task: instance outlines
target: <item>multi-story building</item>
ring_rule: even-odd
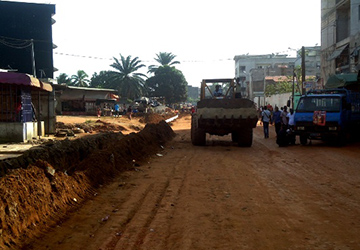
[[[0,1],[0,25],[1,29],[0,36],[0,69],[4,69],[14,71],[21,73],[27,73],[39,78],[53,78],[53,52],[52,29],[52,25],[55,21],[51,18],[55,13],[55,5],[47,4],[21,3],[21,2]]]
[[[241,84],[242,92],[243,96],[249,97],[251,99],[258,97],[264,96],[265,80],[265,76],[283,76],[288,75],[292,76],[296,58],[285,55],[275,54],[270,54],[266,55],[238,55],[234,57],[235,63],[235,76]]]
[[[360,45],[360,0],[322,0],[321,5],[321,74],[325,81],[333,74],[344,73],[357,73],[360,69],[359,59]]]

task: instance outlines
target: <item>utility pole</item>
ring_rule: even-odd
[[[306,71],[305,70],[305,48],[306,47],[302,46],[302,56],[301,54],[302,60],[301,64],[302,72],[302,95],[305,95],[306,91],[305,84]]]
[[[35,59],[34,45],[34,41],[35,40],[31,39],[31,49],[32,65],[33,75],[36,79],[36,74]]]

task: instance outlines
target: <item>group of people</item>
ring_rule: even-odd
[[[280,111],[277,105],[272,113],[268,108],[268,106],[263,106],[261,114],[261,120],[263,125],[264,133],[264,138],[269,138],[269,123],[274,125],[278,144],[284,144],[280,141],[286,136],[289,135],[289,131],[293,131],[295,123],[294,120],[294,110],[290,108],[289,112],[287,106],[281,107]],[[289,140],[289,144],[295,144],[295,136],[289,136],[285,139]]]
[[[132,119],[132,115],[134,111],[130,105],[127,108],[125,102],[122,106],[122,107],[118,104],[116,102],[113,109],[109,107],[104,104],[104,111],[106,110],[110,110],[109,116],[120,117],[123,115],[127,115],[130,120]],[[101,116],[102,115],[106,116],[106,112],[102,112],[102,110],[100,106],[98,106],[97,109],[97,115],[99,119]]]

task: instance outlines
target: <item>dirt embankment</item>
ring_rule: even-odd
[[[86,197],[96,195],[95,188],[105,183],[122,171],[134,168],[138,162],[145,159],[151,155],[162,150],[162,146],[175,135],[170,126],[163,120],[156,124],[147,124],[143,130],[137,134],[133,133],[125,136],[121,133],[103,133],[74,140],[52,141],[32,150],[27,151],[20,157],[0,162],[0,191],[1,195],[0,206],[0,249],[19,249],[30,239],[42,232],[59,220],[70,210],[77,207]]]

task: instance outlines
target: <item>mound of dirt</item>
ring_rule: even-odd
[[[165,120],[172,117],[176,115],[176,113],[172,112],[167,112],[167,113],[160,115],[162,114],[154,113],[144,114],[144,116],[139,120],[141,123],[152,124],[156,124],[163,120]]]
[[[162,146],[176,135],[165,121],[155,124],[147,124],[143,130],[138,133],[132,133],[126,136],[121,133],[107,133],[84,137],[74,140],[54,141],[32,150],[27,151],[23,156],[0,162],[0,172],[3,177],[0,180],[0,192],[2,196],[0,202],[0,249],[18,249],[22,247],[32,238],[43,232],[49,227],[55,225],[67,212],[76,207],[88,197],[94,194],[96,188],[100,185],[108,182],[120,172],[133,168],[133,160],[140,161],[162,150]]]
[[[94,122],[77,123],[73,124],[66,124],[62,122],[57,122],[56,125],[56,131],[60,131],[64,129],[70,129],[74,131],[75,132],[79,130],[80,129],[84,131],[85,133],[102,132],[124,131],[128,130],[124,127],[120,125],[99,120],[98,120]]]

